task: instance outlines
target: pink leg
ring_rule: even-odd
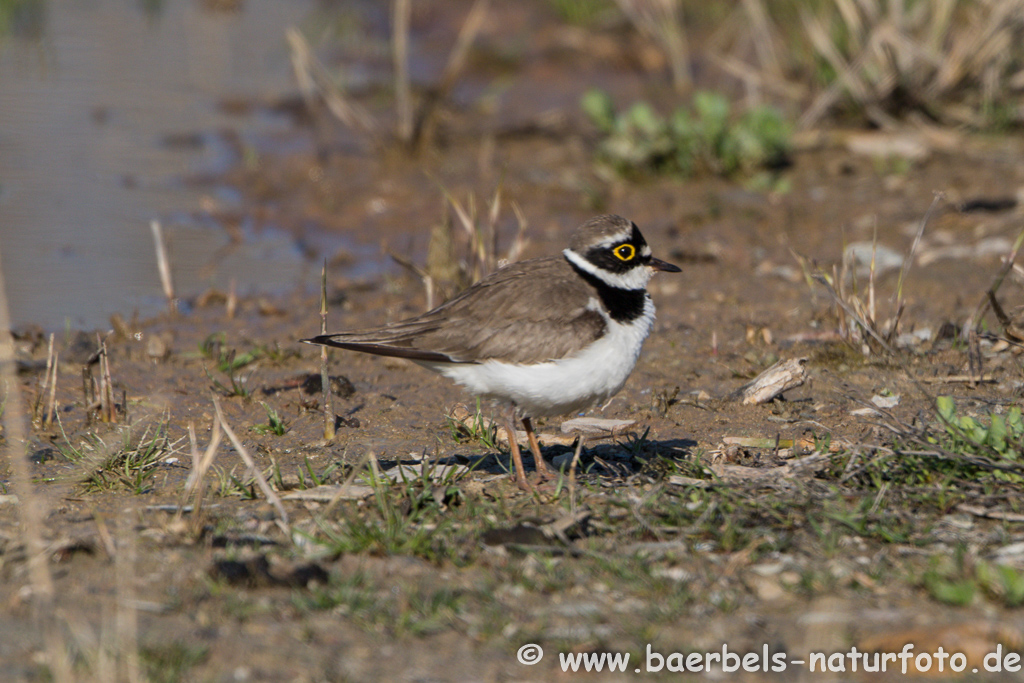
[[[539,443],[533,428],[531,419],[525,416],[522,421],[527,435],[530,448],[534,458],[538,478],[542,481],[554,478],[554,473],[548,466],[541,453]]]

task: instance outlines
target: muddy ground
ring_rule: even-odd
[[[366,144],[329,146],[323,152],[259,159],[226,178],[246,195],[246,216],[307,238],[309,230],[343,231],[362,246],[387,248],[423,265],[431,230],[448,212],[440,188],[484,206],[500,185],[502,249],[515,233],[514,201],[525,216],[526,257],[558,253],[574,225],[601,211],[623,214],[639,224],[656,256],[681,265],[682,274],[658,274],[651,286],[659,320],[630,381],[609,404],[586,415],[636,421],[625,435],[587,439],[575,485],[529,495],[503,477],[508,452],[452,428],[448,411],[472,396],[407,362],[332,352],[337,436],[325,443],[319,397],[309,378],[319,372],[319,350],[296,342],[319,331],[318,298],[311,291],[242,300],[229,318],[223,293],[212,293],[156,319],[119,321],[107,340],[118,424],[98,423],[83,400],[82,369],[97,348],[93,332],[57,334],[59,425],[33,424],[29,449],[63,640],[80,675],[108,681],[137,665],[150,680],[395,681],[633,680],[650,644],[657,652],[769,651],[798,659],[812,652],[898,651],[911,641],[919,652],[942,646],[967,653],[971,671],[996,644],[1022,649],[1024,625],[1011,589],[995,590],[978,572],[983,561],[1021,568],[1020,542],[1019,483],[922,473],[917,481],[850,476],[858,458],[884,463],[898,441],[879,416],[851,414],[877,395],[900,396],[890,415],[905,425],[935,423],[931,395],[954,395],[960,412],[984,414],[1019,403],[1022,372],[1012,348],[983,344],[984,384],[970,386],[967,346],[951,336],[977,309],[1021,227],[1014,200],[962,210],[972,200],[1013,200],[1024,183],[1020,140],[945,133],[922,160],[896,164],[848,151],[849,130],[803,140],[784,173],[792,190],[767,194],[721,178],[607,180],[592,170],[593,137],[575,106],[540,121],[545,108],[520,105],[497,118],[457,107],[444,112],[439,143],[417,156]],[[902,331],[922,333],[895,356],[862,351],[839,338],[836,309],[824,287],[808,284],[796,253],[830,273],[848,244],[871,241],[905,255],[936,191],[943,193],[904,282]],[[188,430],[194,428],[200,452],[211,439],[214,401],[281,496],[344,481],[354,468],[364,484],[369,459],[384,473],[401,463],[430,472],[423,462],[478,466],[450,481],[382,483],[363,500],[285,499],[286,526],[226,439],[198,497],[184,494],[191,465]],[[42,680],[48,676],[16,498],[6,494],[0,507],[0,665],[6,680]],[[311,263],[328,258],[331,328],[372,326],[425,310],[422,282],[398,267],[353,278],[355,253],[310,254]],[[806,358],[807,382],[767,405],[744,406],[726,397],[777,359]],[[19,379],[30,407],[36,403],[48,353],[44,335],[25,329],[18,338]],[[558,652],[632,652],[628,673],[561,673]],[[547,55],[530,59],[515,87],[556,90],[571,78]],[[814,450],[828,457],[813,469],[753,480],[722,477],[725,464],[775,471]],[[721,674],[739,680],[861,680],[862,673],[812,674],[796,663],[783,672]],[[890,317],[899,270],[891,267],[877,276],[879,319]],[[804,452],[723,445],[733,437],[803,440]],[[111,455],[141,452],[158,435],[154,464],[134,468]],[[999,296],[1011,313],[1020,298],[1021,279],[1012,272]],[[533,667],[516,661],[520,646],[541,644],[547,655]],[[218,362],[252,352],[255,359],[236,371],[217,369]],[[270,410],[284,421],[283,435],[268,428]],[[546,420],[539,431],[557,433],[560,420]],[[572,450],[551,445],[549,460]]]

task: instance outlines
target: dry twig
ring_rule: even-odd
[[[326,68],[313,54],[304,36],[295,27],[289,27],[286,31],[286,36],[291,52],[291,61],[303,98],[310,109],[315,112],[318,95],[335,118],[357,133],[372,137],[377,127],[373,117],[361,106],[347,99],[341,88]]]
[[[333,440],[336,434],[335,429],[335,417],[332,404],[332,398],[328,365],[328,351],[326,346],[321,345],[320,350],[322,395],[323,399],[324,423],[324,440],[329,441]],[[320,308],[321,328],[321,335],[327,335],[326,259],[322,267]]]
[[[397,131],[399,140],[406,145],[411,145],[413,136],[413,116],[411,100],[408,64],[408,40],[410,24],[411,0],[393,0],[392,8],[393,20],[392,45],[395,74],[395,87],[397,118]]]
[[[287,526],[289,518],[287,512],[280,499],[270,486],[263,474],[259,469],[251,455],[225,420],[218,398],[214,395],[212,399],[219,422],[228,438],[255,478],[258,485],[268,500],[277,511],[282,522]]]
[[[169,309],[173,314],[177,309],[177,301],[175,295],[169,262],[161,225],[159,221],[153,220],[150,225],[155,245],[157,264],[162,287],[168,304]]]
[[[743,405],[749,405],[766,403],[779,396],[786,391],[801,386],[806,381],[805,358],[780,360],[761,373],[753,380],[734,392],[730,397],[734,399],[741,398]]]

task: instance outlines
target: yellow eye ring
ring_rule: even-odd
[[[623,261],[629,261],[634,258],[636,251],[634,247],[630,244],[622,244],[614,249],[614,253],[617,258]]]

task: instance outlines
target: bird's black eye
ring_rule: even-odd
[[[615,248],[613,252],[617,258],[624,262],[632,260],[636,254],[636,250],[632,245],[627,243],[628,244],[623,244]]]

